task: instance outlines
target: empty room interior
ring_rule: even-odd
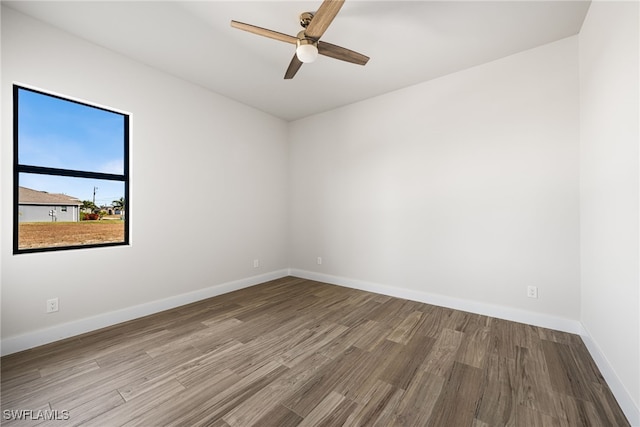
[[[575,426],[590,425],[640,426],[640,7],[637,1],[306,1],[114,2],[1,1],[1,81],[2,117],[0,241],[2,425],[210,425],[214,426],[287,425]],[[105,184],[91,184],[90,175],[117,182],[117,174],[68,172],[64,166],[40,167],[21,164],[28,140],[17,129],[30,110],[17,108],[28,94],[42,94],[126,117],[122,206],[125,237],[117,243],[21,250],[23,191],[86,199],[65,189],[26,184],[26,175],[73,175],[93,189],[93,197],[110,197]],[[73,150],[45,146],[48,166],[74,159]],[[54,222],[53,207],[43,221]],[[74,141],[98,152],[91,142]]]

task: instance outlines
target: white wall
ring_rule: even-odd
[[[34,340],[54,340],[66,335],[213,294],[219,286],[225,290],[286,273],[286,150],[287,124],[283,121],[185,82],[93,45],[4,7],[2,11],[2,72],[1,231],[2,239],[1,268],[3,353],[14,351]],[[12,255],[12,86],[16,82],[131,113],[131,246],[32,254]],[[60,312],[45,315],[45,299],[60,297]],[[260,258],[261,267],[255,270],[251,261]]]
[[[640,327],[639,178],[639,81],[640,76],[639,57],[639,7],[637,2],[593,2],[588,13],[579,37],[580,51],[581,136],[580,177],[581,224],[581,319],[591,338],[592,352],[600,355],[612,369],[604,374],[627,413],[632,425],[640,425]]]
[[[519,320],[556,320],[571,319],[573,325],[579,317],[578,84],[577,36],[570,38],[336,110],[293,122],[290,128],[291,158],[291,265],[298,274],[379,289],[442,303],[448,301],[457,306],[498,315],[505,309],[526,314]],[[526,298],[527,285],[538,286],[539,300]],[[318,256],[324,257],[322,265],[315,263]]]

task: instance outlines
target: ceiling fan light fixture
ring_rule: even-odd
[[[286,34],[233,20],[231,22],[232,27],[265,37],[296,45],[296,50],[284,76],[285,80],[292,79],[304,63],[310,63],[315,61],[319,54],[350,63],[361,65],[365,65],[370,58],[359,53],[324,41],[319,46],[319,41],[344,4],[345,0],[322,0],[320,7],[314,12],[305,12],[300,15],[300,24],[303,28],[295,37]]]
[[[318,55],[318,50],[315,42],[311,40],[305,39],[299,39],[297,43],[296,55],[301,62],[305,63],[309,63],[313,62],[317,59]]]

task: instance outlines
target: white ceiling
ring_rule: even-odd
[[[287,120],[292,120],[331,109],[461,70],[579,33],[590,2],[581,0],[563,1],[390,1],[348,0],[321,40],[352,49],[372,58],[364,67],[321,56],[316,62],[304,65],[293,80],[284,80],[283,76],[296,46],[230,28],[232,19],[293,35],[299,31],[298,17],[301,12],[316,10],[322,1],[263,1],[104,1],[41,1],[2,1],[11,7],[102,46],[246,104]]]

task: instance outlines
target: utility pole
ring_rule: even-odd
[[[99,190],[97,189],[99,188],[94,186],[93,191],[93,204],[95,207],[95,198],[96,190]]]

